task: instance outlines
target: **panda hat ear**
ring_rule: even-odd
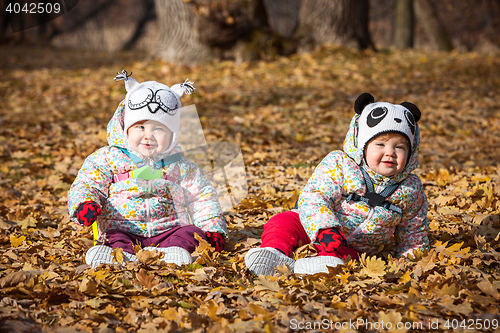
[[[418,122],[421,117],[421,112],[417,106],[410,102],[404,102],[400,104],[408,109],[412,114],[416,122]]]
[[[357,114],[360,115],[365,107],[369,104],[374,103],[375,101],[374,97],[371,94],[367,93],[362,93],[356,100],[354,105],[354,109]]]

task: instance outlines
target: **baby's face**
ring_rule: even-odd
[[[409,147],[407,139],[404,136],[397,134],[387,136],[387,135],[377,137],[370,141],[366,148],[366,161],[370,169],[379,174],[385,176],[392,176],[402,172],[406,164],[409,151]]]
[[[151,157],[155,155],[163,152],[169,148],[174,134],[164,125],[159,122],[152,120],[146,120],[144,121],[140,121],[128,128],[127,135],[129,144],[133,150],[145,156]]]

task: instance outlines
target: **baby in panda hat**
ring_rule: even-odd
[[[272,275],[276,273],[275,267],[284,264],[297,274],[328,273],[328,268],[343,264],[347,258],[358,259],[360,253],[375,254],[380,245],[388,243],[393,235],[396,242],[395,255],[405,257],[412,254],[414,250],[425,250],[429,247],[427,214],[428,204],[420,179],[411,172],[417,167],[420,138],[418,123],[421,116],[420,110],[412,103],[404,102],[400,105],[375,101],[372,95],[363,92],[354,103],[355,114],[344,142],[343,150],[334,151],[327,155],[318,166],[301,192],[295,209],[275,215],[265,224],[261,247],[252,249],[245,255],[245,262],[250,271],[258,275]],[[289,256],[298,246],[313,243],[318,255],[294,260]]]
[[[88,226],[97,221],[99,244],[88,250],[85,261],[94,268],[100,265],[113,263],[112,248],[122,248],[127,261],[137,260],[132,246],[139,243],[144,250],[156,250],[164,253],[163,260],[178,265],[192,263],[191,254],[198,244],[195,234],[210,242],[218,252],[222,250],[228,232],[225,219],[215,189],[198,166],[181,156],[181,149],[177,144],[182,106],[180,99],[184,94],[190,94],[194,88],[191,81],[169,86],[154,81],[138,82],[124,71],[114,79],[124,80],[127,93],[124,101],[120,103],[107,127],[108,146],[102,148],[87,157],[68,193],[69,216],[73,221]]]

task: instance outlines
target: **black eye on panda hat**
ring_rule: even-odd
[[[383,102],[376,102],[373,96],[368,93],[362,93],[356,100],[354,106],[355,112],[360,115],[358,122],[359,124],[359,130],[357,138],[357,146],[364,151],[368,142],[377,136],[386,133],[399,133],[406,137],[410,145],[410,150],[413,150],[415,132],[416,132],[417,123],[421,116],[421,113],[417,106],[409,102],[404,102],[399,105]]]

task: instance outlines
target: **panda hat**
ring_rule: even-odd
[[[117,73],[115,80],[124,80],[127,93],[125,98],[124,121],[124,130],[125,136],[130,127],[139,121],[150,120],[158,121],[167,127],[173,134],[172,143],[166,152],[170,151],[177,144],[178,134],[180,126],[180,111],[182,107],[180,99],[183,94],[191,94],[194,89],[193,82],[186,81],[181,84],[176,84],[170,87],[155,81],[147,81],[140,83],[129,76],[127,72],[123,69],[122,73]]]
[[[417,123],[421,116],[421,113],[417,106],[409,102],[404,102],[399,105],[383,102],[376,102],[373,96],[368,93],[362,93],[356,100],[354,106],[355,112],[359,115],[358,124],[357,147],[363,151],[363,156],[368,143],[377,136],[386,133],[398,133],[406,137],[410,146],[410,151],[413,151],[415,145],[414,140],[417,128]]]

